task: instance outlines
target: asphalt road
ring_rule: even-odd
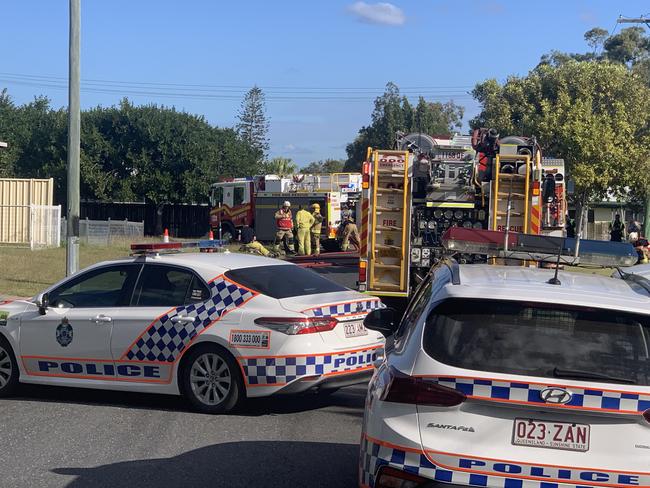
[[[0,401],[0,484],[3,488],[18,487],[203,487],[356,487],[357,456],[366,386],[347,387],[329,396],[314,395],[250,400],[238,413],[228,416],[212,416],[190,412],[180,397],[22,385],[18,396]]]

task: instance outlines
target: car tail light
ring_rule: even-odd
[[[360,260],[359,265],[359,277],[358,279],[359,283],[365,283],[367,280],[367,262],[364,260]]]
[[[288,317],[262,317],[254,320],[255,324],[267,328],[290,335],[298,335],[322,332],[330,331],[334,329],[339,322],[334,318]]]
[[[466,395],[460,391],[440,385],[422,378],[414,377],[402,374],[392,367],[389,372],[389,378],[388,385],[381,399],[388,402],[448,407],[459,405],[466,400]]]
[[[364,162],[362,166],[362,189],[367,189],[369,188],[370,176],[370,163],[368,162]]]
[[[383,467],[380,472],[375,483],[375,488],[415,488],[431,481],[431,480],[390,467]]]
[[[534,181],[533,184],[532,191],[532,195],[535,196],[539,196],[540,194],[540,182],[538,181]]]

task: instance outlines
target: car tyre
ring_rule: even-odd
[[[13,351],[8,341],[4,337],[0,336],[0,397],[6,397],[12,395],[15,391],[18,385],[19,373],[18,365],[15,358]]]
[[[243,382],[238,365],[232,356],[225,350],[217,345],[205,344],[196,347],[189,351],[183,362],[179,379],[181,390],[184,396],[194,409],[202,413],[215,414],[227,413],[233,411],[244,398],[245,394]]]

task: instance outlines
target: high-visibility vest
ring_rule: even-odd
[[[276,223],[278,229],[285,230],[291,230],[293,227],[293,223],[292,214],[290,210],[286,212],[282,211],[283,210],[278,210],[275,215]]]

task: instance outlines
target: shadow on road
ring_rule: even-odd
[[[259,442],[255,441],[218,444],[191,451],[169,458],[122,462],[90,468],[57,468],[51,471],[57,474],[77,476],[67,486],[68,488],[95,487],[213,487],[249,488],[254,487],[356,487],[358,446],[349,444],[335,444],[311,442]]]
[[[85,389],[81,388],[58,387],[22,384],[17,395],[9,400],[14,401],[37,401],[51,403],[93,405],[160,411],[191,411],[184,399],[179,396]],[[247,400],[234,415],[249,416],[276,415],[290,414],[315,410],[323,408],[336,407],[341,413],[362,415],[366,389],[364,384],[341,389],[332,395],[309,393],[302,395],[281,396],[262,398],[255,398]],[[356,409],[356,413],[347,409]]]

